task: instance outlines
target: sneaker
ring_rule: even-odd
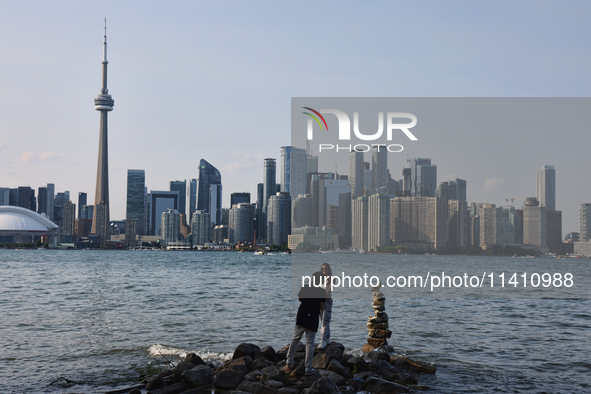
[[[326,339],[325,341],[327,345],[330,345],[331,343],[330,339]]]
[[[305,371],[305,375],[308,376],[316,374],[318,372],[315,369],[311,368],[306,368]]]
[[[317,348],[321,350],[322,349],[324,349],[327,345],[327,341],[323,340],[319,343],[318,342]]]

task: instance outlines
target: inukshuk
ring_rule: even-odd
[[[373,299],[372,306],[374,310],[374,316],[369,316],[367,325],[369,334],[368,343],[363,348],[363,352],[368,352],[382,346],[388,345],[387,338],[390,338],[392,333],[388,328],[388,316],[385,311],[385,299],[384,294],[379,290],[382,286],[380,281],[377,287],[372,288],[372,295]]]

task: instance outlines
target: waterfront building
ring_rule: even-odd
[[[311,227],[304,227],[302,228],[294,228],[291,235],[288,236],[288,247],[292,250],[304,250],[308,249],[315,250],[336,250],[338,243],[338,237],[334,232],[332,228],[325,227],[321,228]]]
[[[330,173],[326,175],[332,179],[324,179],[319,185],[318,194],[319,192],[318,201],[318,227],[328,226],[327,223],[327,210],[329,205],[338,206],[339,195],[352,192],[349,186],[348,180],[333,180],[334,174]]]
[[[448,236],[447,247],[465,247],[469,245],[470,241],[469,237],[470,233],[470,216],[466,201],[452,200],[448,200]]]
[[[55,246],[60,240],[59,236],[60,232],[58,226],[46,217],[31,210],[25,208],[14,206],[2,205],[0,208],[0,243],[19,243],[34,242],[38,240],[44,240]]]
[[[193,213],[191,221],[191,230],[192,246],[202,246],[211,241],[211,224],[210,213],[203,210],[198,210]]]
[[[291,230],[291,197],[289,193],[279,192],[275,195],[270,197],[269,201],[267,217],[267,225],[268,243],[277,245],[288,244],[288,236]]]
[[[231,202],[230,206],[232,207],[233,206],[241,203],[245,203],[250,204],[250,193],[248,192],[237,192],[231,194]]]
[[[585,242],[591,240],[591,203],[585,203],[580,206],[579,212],[579,238],[580,242]]]
[[[152,191],[149,193],[150,209],[150,222],[149,235],[156,236],[161,236],[161,223],[162,214],[170,210],[177,210],[179,198],[177,191]]]
[[[64,203],[63,217],[63,221],[61,235],[74,235],[75,231],[76,204],[73,204],[70,200]]]
[[[87,205],[87,193],[83,192],[79,192],[78,195],[78,213],[77,211],[78,218],[80,218],[82,209],[83,206]]]
[[[236,244],[244,242],[253,242],[254,238],[254,228],[255,206],[248,203],[240,203],[232,206],[229,212],[229,227],[228,236],[230,244]]]
[[[376,145],[372,147],[372,189],[377,193],[387,193],[387,182],[388,178],[387,163],[387,150],[385,145]]]
[[[558,255],[563,254],[562,245],[562,212],[554,210],[546,210],[546,222],[547,226],[546,231],[546,242],[550,253],[554,253]]]
[[[266,158],[264,161],[263,186],[263,193],[262,208],[260,218],[258,238],[262,240],[268,240],[267,228],[268,204],[270,197],[276,193],[276,160],[272,158]]]
[[[199,165],[198,193],[197,200],[197,209],[211,214],[211,221],[215,223],[220,223],[221,221],[222,198],[221,189],[221,174],[216,168],[205,160],[201,158]],[[213,185],[219,185],[219,188],[216,186],[212,188]]]
[[[35,192],[31,187],[27,186],[20,186],[16,189],[16,193],[17,199],[16,206],[22,207],[36,212],[36,203]]]
[[[352,226],[351,218],[352,208],[351,206],[352,202],[351,193],[343,193],[338,195],[338,226],[336,231],[338,235],[338,247],[344,249],[351,247],[352,243],[351,242],[352,234],[351,236]]]
[[[349,154],[349,178],[348,176],[349,187],[351,190],[351,198],[354,199],[363,195],[363,152],[354,151]]]
[[[190,218],[195,210],[196,210],[197,202],[197,191],[198,183],[197,179],[191,179],[189,187],[189,208],[188,217]]]
[[[351,203],[352,207],[352,247],[365,251],[369,250],[368,249],[368,197],[358,197],[357,199],[353,199]]]
[[[466,201],[467,190],[466,189],[466,181],[461,179],[456,178],[455,181],[448,181],[440,183],[436,191],[435,196],[441,198],[445,198],[449,200],[453,200]]]
[[[46,187],[47,192],[46,197],[46,211],[45,211],[48,216],[50,220],[54,221],[54,209],[55,189],[55,185],[51,183],[48,183]]]
[[[368,251],[378,251],[379,247],[390,245],[390,200],[389,196],[381,194],[374,194],[368,198]]]
[[[126,214],[126,219],[133,219],[136,223],[136,233],[139,235],[146,235],[145,204],[145,170],[138,170],[128,169],[127,174],[127,191]]]
[[[178,212],[181,214],[186,214],[186,202],[187,188],[187,184],[186,180],[181,181],[177,180],[173,181],[170,181],[170,191],[177,191],[179,195],[179,202],[178,206],[179,206]]]
[[[435,197],[435,192],[437,185],[437,165],[431,165],[431,158],[414,158],[411,163],[411,196],[416,197]]]
[[[228,237],[229,230],[228,226],[224,225],[215,226],[213,230],[213,242],[219,243],[223,243],[228,241],[229,235]]]
[[[556,193],[555,170],[554,165],[543,165],[537,172],[537,198],[541,207],[545,207],[547,212],[555,210]]]
[[[94,99],[95,109],[100,112],[99,145],[97,172],[95,196],[94,203],[95,207],[91,233],[98,236],[100,245],[103,247],[110,238],[110,216],[109,193],[108,162],[108,112],[113,110],[114,101],[108,93],[107,84],[107,63],[106,20],[103,47],[102,76],[102,86],[100,94]]]
[[[161,243],[164,248],[169,244],[172,243],[180,242],[182,239],[180,231],[180,213],[176,210],[170,209],[161,214],[162,232],[161,239]]]
[[[91,222],[92,222],[94,207],[94,205],[84,205],[82,208],[81,212],[81,216],[80,219],[87,220]]]
[[[309,226],[311,227],[314,222],[313,217],[314,211],[313,200],[312,196],[305,194],[307,195],[299,195],[294,201],[292,205],[292,212],[291,216],[292,222],[292,228],[300,228],[304,227]]]
[[[37,201],[37,213],[43,214],[42,213],[47,215],[47,187],[40,186],[39,188],[38,186]],[[1,197],[2,192],[0,188],[0,205],[3,205],[1,199],[2,201],[2,195]]]
[[[528,245],[540,247],[542,252],[547,246],[547,214],[546,207],[541,207],[536,197],[528,197],[524,203],[523,216],[523,241],[524,245]]]
[[[447,243],[448,208],[448,203],[446,199],[434,197],[397,197],[390,200],[390,236],[393,243],[422,243],[431,245],[436,249],[445,248]]]
[[[290,193],[292,199],[296,199],[299,194],[305,194],[306,190],[306,167],[307,155],[305,149],[296,148],[292,146],[281,147],[281,192]]]

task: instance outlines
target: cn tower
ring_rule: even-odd
[[[110,238],[110,219],[109,196],[108,161],[108,112],[113,110],[114,101],[108,93],[107,84],[107,64],[106,17],[105,20],[105,29],[103,47],[102,76],[102,88],[100,94],[94,99],[95,109],[100,112],[99,145],[96,186],[92,227],[91,234],[99,237],[100,246],[104,246]]]

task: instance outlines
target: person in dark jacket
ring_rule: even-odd
[[[321,272],[315,272],[312,279],[312,283],[309,283],[302,287],[298,295],[300,301],[300,305],[298,309],[294,334],[288,350],[286,371],[291,372],[294,368],[294,358],[297,348],[305,331],[306,334],[306,343],[305,374],[310,376],[316,372],[312,367],[312,362],[314,354],[314,348],[315,336],[319,326],[319,322],[320,310],[325,299],[326,295],[326,291],[320,286],[323,280],[323,276]]]

